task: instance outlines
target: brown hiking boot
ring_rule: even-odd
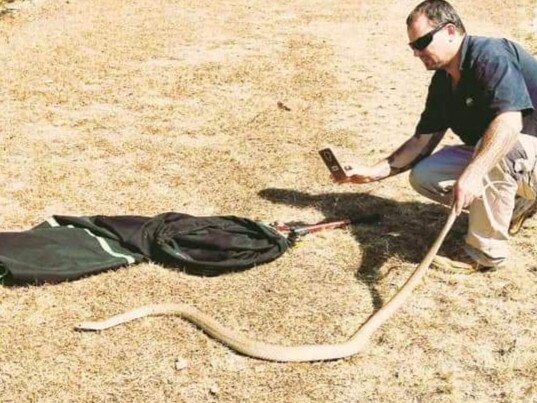
[[[453,273],[462,273],[469,274],[474,273],[480,271],[481,267],[478,263],[474,261],[469,258],[463,261],[455,260],[448,258],[444,256],[436,255],[431,263],[431,267],[445,271]]]
[[[509,228],[508,233],[512,236],[518,233],[521,229],[523,225],[526,220],[534,215],[537,211],[537,198],[525,211],[517,216],[517,217],[512,219]]]
[[[431,267],[445,271],[451,273],[457,273],[470,274],[477,273],[490,272],[495,271],[505,266],[505,264],[503,263],[496,266],[485,266],[475,261],[469,256],[463,256],[458,260],[451,259],[444,256],[436,255],[431,263]]]

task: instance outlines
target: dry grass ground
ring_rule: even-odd
[[[359,187],[333,185],[316,151],[330,143],[341,155],[368,163],[384,156],[411,134],[423,104],[429,76],[407,48],[404,19],[416,1],[224,0],[36,0],[8,5],[16,9],[0,19],[0,230],[25,230],[53,213],[77,215],[155,214],[171,210],[199,215],[233,214],[268,221],[316,223],[322,219],[371,212],[384,214],[382,226],[360,226],[308,236],[303,245],[272,263],[244,272],[213,278],[198,278],[151,264],[142,264],[68,283],[35,287],[0,287],[0,402],[112,401],[259,402],[465,401],[537,402],[537,316],[536,219],[513,240],[513,263],[504,270],[489,274],[466,275],[432,271],[404,307],[375,334],[366,354],[332,362],[281,364],[251,359],[234,353],[178,317],[149,318],[97,334],[75,332],[72,327],[80,321],[103,318],[150,302],[190,302],[224,323],[263,341],[286,344],[336,342],[345,340],[405,282],[442,226],[448,211],[410,191],[405,174],[378,184]],[[455,1],[471,33],[512,37],[537,53],[537,24],[533,0]],[[443,248],[447,252],[460,244],[466,223],[460,218]],[[280,101],[291,110],[277,108]]]

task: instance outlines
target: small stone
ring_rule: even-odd
[[[216,385],[212,385],[214,386],[211,386],[209,390],[211,394],[216,395],[218,395],[220,391],[220,388]]]
[[[187,368],[188,366],[188,362],[186,359],[180,358],[176,360],[175,365],[176,370],[183,370]]]

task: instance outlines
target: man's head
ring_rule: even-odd
[[[466,33],[465,28],[460,18],[452,6],[447,2],[443,0],[426,0],[421,3],[411,12],[406,21],[409,40],[409,44],[414,52],[414,55],[420,58],[427,69],[432,70],[441,69],[447,67],[454,58],[459,50],[462,39]]]

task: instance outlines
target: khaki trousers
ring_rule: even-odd
[[[482,195],[475,199],[469,207],[469,226],[465,241],[465,250],[475,261],[484,266],[500,266],[508,259],[508,232],[510,221],[526,211],[536,198],[537,190],[537,137],[520,134],[519,141],[513,148],[484,178]],[[474,148],[462,145],[446,147],[418,163],[412,170],[410,176],[410,183],[417,192],[428,198],[447,205],[452,205],[452,190],[455,182],[472,159]]]

